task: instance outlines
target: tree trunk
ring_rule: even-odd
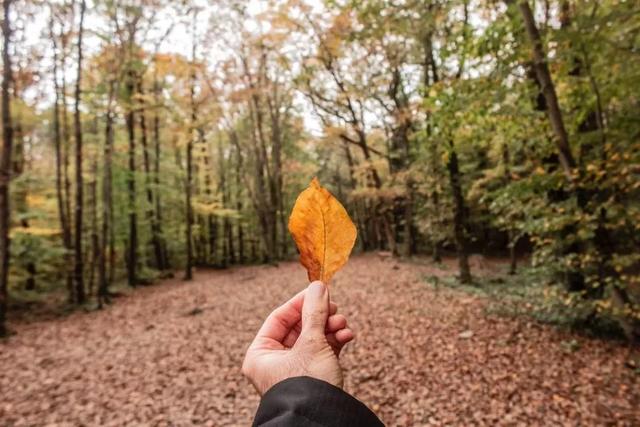
[[[192,193],[193,191],[193,148],[195,136],[195,126],[197,119],[197,115],[195,101],[195,87],[196,81],[195,58],[196,49],[195,34],[195,22],[196,16],[194,12],[193,21],[193,40],[192,47],[190,97],[191,114],[190,133],[186,148],[186,179],[185,198],[186,220],[186,251],[185,280],[192,280],[193,276],[193,250],[192,243],[193,237],[192,233],[193,221]]]
[[[514,232],[510,230],[508,233],[509,245],[509,257],[510,261],[508,274],[513,275],[517,273],[517,257],[516,246],[517,240],[513,236]]]
[[[160,85],[158,81],[157,70],[157,66],[154,69],[154,104],[153,131],[154,153],[154,169],[153,178],[156,191],[155,196],[155,219],[160,242],[162,257],[162,263],[163,269],[170,269],[170,263],[166,241],[162,229],[161,192],[159,191],[160,185],[160,157],[161,153],[160,140],[160,120],[158,112],[160,105]]]
[[[236,196],[236,209],[240,217],[237,222],[238,256],[238,260],[241,264],[245,262],[244,243],[244,232],[242,220],[242,209],[243,211],[242,192],[241,175],[243,172],[243,167],[242,154],[240,151],[240,147],[234,131],[232,139],[234,145],[236,157],[236,171],[235,176]]]
[[[72,225],[74,222],[73,213],[71,209],[71,182],[69,174],[71,142],[70,141],[70,129],[68,117],[67,103],[66,74],[66,39],[61,28],[59,36],[61,40],[61,84],[60,91],[61,113],[62,117],[61,138],[62,178],[64,201],[64,210],[67,216],[68,242],[67,255],[68,263],[66,267],[66,279],[68,294],[68,302],[72,305],[75,301],[73,251],[73,232]]]
[[[185,280],[192,280],[193,276],[192,271],[193,260],[192,247],[192,228],[193,218],[191,197],[192,189],[192,158],[193,142],[190,138],[186,146],[187,167],[186,165],[187,170],[185,194],[186,196],[185,200],[186,214],[186,257],[185,276]]]
[[[151,168],[147,137],[146,111],[143,105],[140,109],[139,116],[139,120],[141,140],[141,144],[143,152],[143,164],[145,175],[145,182],[147,202],[147,209],[146,216],[150,223],[151,241],[155,258],[156,268],[161,271],[165,269],[163,258],[163,252],[159,230],[157,224],[157,217],[154,211],[154,192],[151,186]],[[145,92],[141,81],[138,81],[138,93],[142,95]]]
[[[227,208],[230,202],[228,196],[228,192],[227,173],[225,165],[225,159],[223,147],[223,139],[219,137],[217,146],[218,156],[218,192],[222,197],[222,204],[223,208]],[[228,218],[222,218],[222,252],[221,261],[222,267],[226,268],[231,262],[231,248],[229,244],[229,240],[231,237],[230,231],[231,225]]]
[[[548,116],[556,137],[555,140],[559,153],[560,162],[566,175],[571,183],[573,180],[572,171],[576,166],[576,162],[570,148],[568,136],[564,123],[555,88],[548,66],[546,55],[543,48],[542,40],[534,19],[533,13],[527,0],[518,2],[528,36],[531,42],[534,61],[534,66],[546,103]]]
[[[62,130],[61,128],[63,183],[63,188],[66,214],[69,231],[70,249],[69,256],[73,250],[73,232],[72,225],[74,222],[73,213],[71,207],[72,196],[71,181],[69,172],[70,166],[70,157],[71,145],[70,138],[71,132],[69,122],[69,118],[67,102],[66,69],[66,56],[67,38],[61,28],[59,36],[61,40],[61,74]],[[68,272],[67,278],[69,293],[69,303],[75,302],[75,291],[73,287],[74,276],[73,269],[73,261],[71,258],[67,268]]]
[[[95,160],[92,166],[92,179],[89,185],[90,198],[89,205],[91,209],[90,213],[91,225],[91,232],[90,236],[91,244],[91,258],[89,270],[89,279],[88,290],[90,296],[94,294],[96,272],[96,268],[99,268],[98,264],[100,260],[100,243],[98,231],[98,194],[97,190],[98,168],[97,160]]]
[[[126,117],[125,119],[128,137],[129,167],[127,182],[129,208],[129,235],[127,247],[127,273],[128,285],[132,287],[137,286],[137,255],[138,238],[137,229],[136,184],[135,172],[136,174],[136,152],[135,129],[134,94],[134,81],[135,79],[134,70],[128,71],[126,87],[128,103]]]
[[[63,152],[60,121],[60,101],[61,95],[58,80],[58,61],[56,37],[52,30],[50,36],[52,41],[53,59],[53,80],[55,96],[54,101],[52,122],[53,124],[53,137],[55,158],[56,188],[57,203],[60,225],[62,233],[63,246],[65,250],[65,272],[69,301],[73,301],[73,277],[69,268],[71,264],[71,254],[73,247],[69,218],[68,203],[66,199],[68,195],[64,188],[68,177],[63,177],[63,157]],[[53,18],[50,23],[51,30],[53,28]]]
[[[11,176],[11,161],[13,146],[13,132],[10,107],[10,88],[12,80],[12,65],[9,51],[11,42],[10,11],[12,0],[3,0],[3,18],[2,23],[3,45],[2,54],[3,58],[2,105],[2,117],[3,143],[0,160],[0,336],[6,336],[8,332],[6,324],[8,301],[8,279],[10,240],[9,234],[10,222],[10,205],[9,188]]]
[[[277,218],[273,221],[279,223],[280,232],[281,258],[285,258],[287,254],[287,218],[284,211],[283,192],[282,159],[282,125],[283,119],[281,111],[281,101],[280,88],[278,82],[272,82],[272,91],[267,96],[267,104],[271,125],[271,137],[272,141],[271,150],[272,167],[270,191],[271,195],[271,203],[274,214]],[[274,224],[274,233],[279,225]],[[274,236],[274,246],[277,239]]]
[[[461,183],[461,178],[459,169],[457,153],[452,141],[450,141],[450,148],[449,159],[447,165],[450,184],[454,201],[454,234],[456,245],[459,268],[460,283],[469,283],[472,281],[468,259],[468,246],[466,232],[466,208]]]
[[[77,73],[75,88],[74,121],[75,140],[76,144],[75,149],[76,200],[75,213],[75,240],[74,247],[75,251],[74,268],[74,276],[76,303],[82,305],[85,301],[85,293],[83,271],[83,253],[82,242],[83,220],[83,176],[82,172],[83,154],[83,148],[80,107],[82,68],[82,62],[83,56],[82,43],[84,27],[84,17],[86,8],[86,4],[85,0],[81,0],[80,7],[80,20],[78,32],[77,47],[78,56]]]
[[[513,228],[508,228],[507,230],[510,265],[508,273],[511,275],[516,274],[517,270],[517,256],[516,249],[517,239],[515,236],[517,231]],[[510,161],[510,154],[509,149],[506,143],[503,146],[502,157],[504,168],[504,185],[508,186],[511,180]]]
[[[109,287],[112,276],[107,274],[107,259],[106,255],[107,245],[109,241],[109,248],[113,248],[113,243],[111,240],[111,229],[113,225],[112,167],[112,157],[114,136],[113,123],[113,105],[116,89],[116,82],[112,79],[109,83],[109,91],[107,109],[105,117],[105,141],[104,145],[102,201],[103,214],[101,236],[102,249],[100,250],[100,254],[98,276],[98,290],[97,299],[99,308],[102,308],[104,304],[109,302]],[[113,256],[110,252],[110,257]]]
[[[25,154],[25,144],[23,131],[20,114],[17,114],[13,121],[13,127],[14,131],[13,140],[14,150],[12,160],[12,175],[13,179],[19,177],[24,173],[26,161]],[[28,217],[28,205],[27,201],[28,193],[28,182],[24,182],[19,186],[17,186],[13,192],[15,210],[21,218],[19,222],[21,227],[26,230],[31,226]],[[32,247],[33,238],[29,235],[26,241],[29,254],[25,257],[19,259],[20,265],[24,265],[27,275],[24,285],[24,289],[28,291],[35,291],[36,283],[36,276],[37,270],[32,258],[32,254],[34,250]],[[14,90],[13,97],[19,98],[18,88],[14,84]]]

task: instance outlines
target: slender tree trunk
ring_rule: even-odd
[[[236,263],[235,245],[233,239],[233,227],[230,220],[227,218],[225,218],[226,222],[225,226],[227,227],[226,233],[227,243],[229,258],[229,263],[232,265]],[[227,198],[229,206],[232,206],[230,185],[227,185]]]
[[[82,43],[84,28],[84,17],[86,8],[86,4],[85,0],[81,0],[80,7],[80,20],[78,32],[77,50],[78,54],[77,73],[75,88],[74,121],[75,140],[76,144],[75,151],[76,196],[75,217],[75,241],[74,278],[76,298],[76,304],[83,304],[85,301],[85,292],[83,272],[83,250],[82,246],[83,216],[83,176],[82,172],[83,154],[83,147],[80,108],[82,65],[83,54]]]
[[[129,173],[127,181],[129,209],[129,234],[127,246],[127,273],[128,285],[132,287],[137,286],[138,242],[136,194],[136,152],[135,129],[134,92],[134,82],[135,78],[134,71],[130,70],[127,76],[126,90],[129,104],[125,119],[128,137],[129,167]]]
[[[468,258],[468,246],[466,232],[466,209],[464,197],[462,189],[457,153],[452,141],[450,141],[450,152],[447,166],[449,173],[449,179],[454,201],[454,234],[456,245],[459,268],[460,283],[469,283],[472,281]]]
[[[185,280],[192,280],[193,276],[192,271],[193,262],[192,235],[192,229],[193,217],[191,195],[192,197],[192,158],[193,142],[190,138],[187,143],[186,152],[187,163],[185,196],[186,220],[186,257]]]
[[[222,138],[219,138],[217,143],[218,159],[218,193],[222,195],[222,205],[226,208],[229,203],[227,188],[228,184],[226,179],[227,175],[225,164],[225,157],[224,155]],[[225,268],[230,264],[230,258],[229,233],[230,223],[228,218],[223,218],[222,221],[221,239],[222,245],[221,265]]]
[[[91,258],[89,270],[89,282],[88,287],[89,295],[94,295],[96,273],[96,269],[99,268],[100,254],[100,243],[98,231],[98,194],[97,190],[98,168],[97,160],[95,160],[92,165],[92,179],[89,185],[90,198],[89,205],[91,209],[90,215],[91,223],[91,232],[90,236],[91,244]]]
[[[160,181],[160,158],[161,154],[160,137],[160,120],[158,112],[160,107],[160,86],[157,73],[157,67],[154,67],[154,101],[153,132],[154,154],[154,168],[153,177],[154,185],[156,190],[155,195],[155,219],[157,226],[157,231],[159,236],[161,249],[163,269],[170,269],[170,263],[166,241],[163,234],[161,202]]]
[[[3,0],[3,18],[2,22],[3,48],[2,52],[3,62],[2,99],[2,117],[3,143],[0,160],[0,336],[6,336],[8,332],[6,325],[6,316],[8,304],[8,278],[10,242],[9,232],[10,224],[10,203],[9,190],[11,175],[11,159],[13,147],[13,129],[11,120],[10,99],[10,88],[12,80],[12,67],[10,55],[11,32],[10,21],[12,0]]]
[[[64,207],[67,217],[67,222],[69,245],[67,252],[68,263],[66,267],[66,281],[68,293],[68,304],[74,304],[76,299],[75,295],[74,280],[74,241],[73,234],[74,214],[71,208],[72,191],[70,173],[70,161],[71,143],[70,139],[71,133],[69,122],[69,118],[67,100],[66,66],[67,39],[61,27],[59,36],[61,43],[61,108],[62,119],[61,138],[62,171],[63,181]]]
[[[271,194],[271,202],[274,218],[274,232],[277,232],[278,225],[280,227],[281,252],[280,257],[285,258],[287,254],[287,235],[286,214],[284,213],[283,190],[282,161],[282,143],[283,135],[282,126],[283,118],[280,109],[280,101],[281,97],[278,82],[272,84],[272,93],[267,95],[267,105],[271,123],[271,138],[272,142],[271,149],[272,167],[270,192]],[[278,238],[274,237],[274,246]],[[279,224],[275,224],[276,220]],[[286,112],[284,118],[286,119]]]
[[[63,187],[65,206],[69,231],[70,246],[70,250],[73,251],[73,235],[72,224],[74,224],[73,213],[71,207],[72,191],[69,171],[70,167],[70,157],[71,145],[70,138],[71,134],[67,102],[66,67],[66,60],[67,38],[61,28],[59,36],[61,43],[61,103],[62,123],[61,136],[62,148]],[[68,285],[70,290],[69,297],[69,303],[75,302],[75,291],[73,288],[73,263],[71,259],[68,268]]]
[[[12,177],[15,178],[19,177],[24,173],[26,162],[24,134],[21,121],[21,117],[19,114],[13,119],[14,139],[13,143],[14,147],[12,162]],[[28,182],[23,182],[22,185],[18,186],[13,192],[15,210],[21,218],[19,221],[21,227],[26,230],[31,226],[28,217],[28,206],[27,199],[29,190],[28,186]],[[24,263],[27,276],[25,280],[24,289],[28,291],[33,291],[36,287],[36,276],[37,272],[35,264],[31,258],[31,253],[25,257]],[[32,242],[32,237],[27,240],[27,247],[29,252],[33,253]],[[19,93],[14,84],[14,91],[13,96],[19,99]]]
[[[516,245],[517,241],[514,236],[515,232],[512,230],[508,230],[509,250],[509,257],[510,261],[508,274],[513,275],[517,273],[517,258]]]
[[[53,137],[55,157],[56,179],[56,192],[59,218],[62,234],[63,246],[65,250],[65,275],[67,282],[67,288],[70,301],[73,301],[73,285],[72,276],[69,269],[72,260],[70,256],[73,249],[72,238],[66,199],[67,195],[64,189],[65,182],[63,176],[63,152],[60,121],[60,101],[61,95],[58,80],[58,61],[56,37],[52,30],[50,36],[52,41],[53,59],[53,80],[55,96],[53,110]],[[50,23],[51,30],[53,28],[53,18]]]
[[[270,193],[270,172],[265,170],[268,166],[262,121],[261,107],[258,96],[253,96],[249,106],[252,129],[251,136],[254,149],[254,179],[255,181],[256,211],[259,221],[260,229],[264,247],[263,255],[265,264],[277,259],[277,249],[275,241],[276,232],[275,229],[276,223],[275,216],[271,214],[275,211],[270,202],[271,198],[267,197]]]
[[[110,249],[112,246],[110,231],[113,226],[112,220],[113,216],[112,175],[112,158],[114,134],[113,133],[113,103],[115,98],[116,86],[116,82],[112,79],[109,83],[109,91],[107,108],[105,116],[105,137],[103,159],[102,205],[102,221],[101,240],[102,246],[100,253],[98,276],[98,290],[97,299],[99,308],[102,308],[104,304],[109,302],[109,287],[112,277],[107,275],[107,259],[106,254],[108,241]]]
[[[516,274],[517,270],[517,258],[516,247],[517,241],[515,228],[508,228],[507,230],[509,254],[510,260],[509,274],[511,275]],[[511,177],[510,162],[511,164],[509,149],[506,143],[503,146],[502,158],[504,167],[504,183],[506,187],[511,181]]]
[[[190,133],[186,149],[186,186],[185,191],[186,227],[186,253],[185,280],[192,280],[193,276],[193,235],[192,231],[193,225],[193,210],[192,203],[193,181],[193,150],[195,135],[195,127],[197,119],[197,115],[195,101],[195,93],[196,75],[195,64],[196,42],[195,30],[196,14],[194,13],[192,25],[193,30],[191,82],[190,87],[190,98],[191,114]]]
[[[568,136],[564,123],[555,88],[549,69],[540,34],[536,25],[532,11],[527,0],[518,2],[528,36],[531,41],[535,72],[541,85],[541,89],[547,104],[547,113],[556,137],[555,140],[559,154],[560,162],[563,168],[565,174],[571,183],[573,180],[572,170],[576,167],[576,162],[570,148]]]
[[[147,137],[146,111],[144,106],[140,109],[139,120],[141,139],[141,144],[143,152],[143,164],[145,175],[145,182],[147,202],[147,209],[146,216],[150,223],[151,241],[155,258],[156,268],[161,271],[165,269],[163,258],[163,252],[161,240],[157,223],[157,216],[154,211],[155,206],[154,201],[154,192],[151,186],[152,177],[151,174],[151,168]],[[143,94],[143,86],[141,80],[138,84],[138,93]]]
[[[234,145],[236,158],[236,171],[235,176],[236,196],[236,209],[240,217],[237,222],[238,256],[238,260],[241,264],[245,262],[244,243],[244,232],[242,218],[243,203],[242,202],[242,192],[241,175],[243,172],[243,166],[242,155],[237,137],[234,132],[231,139]]]

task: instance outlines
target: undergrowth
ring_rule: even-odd
[[[472,295],[487,298],[488,302],[485,308],[485,313],[505,317],[526,317],[541,323],[552,325],[590,336],[607,339],[624,340],[624,333],[616,320],[612,317],[602,313],[596,313],[589,304],[575,304],[569,308],[556,291],[552,292],[555,286],[545,281],[545,272],[538,267],[521,267],[517,274],[509,275],[506,271],[493,275],[475,275],[473,284],[462,284],[455,275],[443,277],[431,276],[424,277],[426,282],[432,288],[443,287],[460,291]]]

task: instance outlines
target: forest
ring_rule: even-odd
[[[500,259],[506,280],[536,283],[544,292],[544,303],[587,329],[596,327],[634,346],[640,336],[640,3],[622,0],[177,0],[2,0],[2,148],[0,152],[0,336],[19,337],[23,313],[44,302],[80,315],[115,309],[123,292],[129,295],[162,281],[187,285],[202,272],[251,271],[252,277],[296,258],[296,247],[286,227],[296,197],[315,177],[342,202],[359,230],[355,251],[373,262],[450,264],[454,285],[483,289],[482,265]]]

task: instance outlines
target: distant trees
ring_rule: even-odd
[[[590,323],[604,313],[618,318],[631,339],[638,332],[638,289],[639,246],[613,243],[626,241],[618,234],[632,223],[614,205],[630,203],[632,177],[627,173],[621,176],[623,184],[613,183],[609,171],[624,169],[622,158],[611,154],[614,146],[629,159],[637,157],[637,147],[624,137],[613,143],[607,136],[603,92],[594,73],[593,43],[601,47],[601,78],[613,93],[622,80],[610,81],[604,64],[613,56],[612,46],[598,37],[586,36],[588,25],[625,26],[631,10],[608,3],[590,7],[565,1],[546,2],[544,30],[538,28],[530,1],[510,1],[496,9],[463,0],[448,2],[409,2],[397,7],[385,2],[374,0],[334,7],[326,20],[302,7],[294,12],[293,26],[315,41],[316,51],[300,48],[303,67],[298,86],[314,106],[316,115],[325,127],[325,135],[347,147],[331,154],[337,161],[349,165],[345,180],[355,183],[350,192],[351,208],[364,199],[365,217],[359,220],[361,242],[367,249],[376,240],[395,253],[400,239],[415,240],[439,258],[442,246],[457,250],[461,282],[471,282],[468,253],[508,248],[511,258],[511,271],[515,270],[518,241],[532,246],[535,264],[549,266],[543,277],[566,284],[568,309],[584,314]],[[612,126],[624,133],[634,130],[623,118],[630,110],[617,108],[611,97]],[[470,17],[493,15],[486,28],[479,28]],[[389,225],[368,232],[374,213]],[[548,39],[555,43],[553,60],[544,51]],[[356,157],[350,147],[365,146],[368,152]],[[423,70],[422,82],[411,78],[418,67]],[[617,225],[609,220],[607,212],[619,214]],[[388,161],[386,165],[372,158],[372,153]],[[370,208],[378,203],[388,214]],[[613,25],[613,9],[621,20]],[[615,69],[626,76],[627,65]],[[409,210],[414,218],[400,214]]]
[[[278,1],[258,16],[237,2],[196,9],[192,2],[127,1],[54,3],[45,12],[50,23],[38,44],[18,49],[11,42],[11,1],[3,2],[8,18],[3,21],[3,141],[0,190],[0,257],[8,262],[9,235],[15,236],[11,261],[1,272],[0,318],[14,282],[36,287],[62,288],[76,305],[96,299],[100,308],[111,301],[111,290],[123,280],[135,287],[182,268],[189,279],[194,268],[250,262],[277,262],[295,253],[287,231],[288,210],[314,174],[344,202],[359,228],[360,249],[386,251],[397,257],[428,253],[438,263],[446,252],[457,255],[460,282],[474,282],[468,259],[473,252],[509,254],[513,273],[523,252],[530,254],[541,279],[553,285],[559,302],[591,323],[605,315],[617,319],[631,338],[637,333],[640,245],[638,238],[639,163],[637,100],[629,95],[640,80],[633,38],[635,9],[631,2],[527,1],[482,2],[408,0],[401,4],[380,0],[325,2],[321,9],[300,1]],[[173,33],[193,34],[189,46],[174,47]],[[34,69],[44,70],[47,78],[31,78]],[[12,173],[16,183],[13,193],[8,190]],[[177,17],[169,27],[165,14]],[[90,32],[84,23],[99,23]],[[12,64],[19,83],[12,83]]]

